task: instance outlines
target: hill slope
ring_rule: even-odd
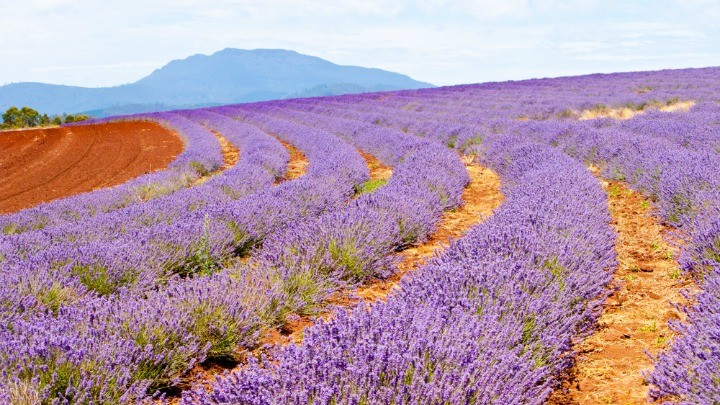
[[[5,109],[12,105],[27,105],[50,114],[90,111],[97,116],[109,115],[117,112],[126,113],[187,107],[259,101],[284,98],[432,87],[429,83],[416,81],[407,76],[378,69],[338,65],[325,60],[291,51],[266,49],[246,50],[228,48],[210,55],[194,55],[185,59],[173,61],[137,82],[121,86],[101,88],[89,88],[38,83],[18,83],[0,86],[0,109]]]

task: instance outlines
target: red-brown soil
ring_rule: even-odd
[[[309,162],[302,152],[291,144],[283,140],[278,139],[283,146],[289,151],[290,158],[284,180],[292,180],[306,174]]]
[[[118,122],[93,125],[0,132],[0,210],[0,214],[6,214],[64,197],[105,187],[117,185],[143,174],[166,168],[184,149],[183,142],[177,135],[155,123],[143,122]]]
[[[215,134],[221,146],[221,150],[223,158],[223,165],[221,170],[226,170],[234,166],[239,161],[240,155],[240,150],[236,147],[224,137],[221,134],[217,133]]]
[[[675,335],[667,326],[668,320],[683,316],[671,303],[686,303],[679,291],[692,286],[691,281],[682,275],[674,258],[676,251],[667,241],[672,230],[662,225],[653,214],[650,204],[639,194],[622,183],[602,181],[602,185],[608,194],[609,208],[617,235],[615,244],[619,265],[614,274],[612,284],[620,288],[605,302],[602,314],[598,322],[598,330],[575,348],[578,353],[576,363],[563,387],[554,393],[549,404],[647,404],[649,387],[641,373],[652,369],[652,361],[646,353],[655,356],[666,347]]]
[[[373,156],[361,150],[358,150],[359,153],[364,160],[365,160],[370,172],[369,171],[370,180],[388,180],[392,175],[392,168],[383,164],[382,162]]]
[[[240,150],[230,142],[217,131],[209,130],[218,140],[221,147],[221,152],[223,159],[223,165],[214,171],[198,178],[190,186],[196,186],[202,184],[210,178],[219,174],[235,165],[239,161],[240,155]]]

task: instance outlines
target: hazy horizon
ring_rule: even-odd
[[[389,70],[440,86],[445,85],[612,72],[720,66],[720,27],[715,23],[720,17],[720,0],[674,0],[633,2],[494,0],[468,2],[437,0],[424,1],[319,1],[306,4],[299,1],[269,1],[261,3],[234,0],[169,2],[108,1],[101,5],[69,0],[32,0],[2,7],[6,21],[0,28],[5,45],[0,67],[0,83],[37,82],[94,87],[116,86],[136,81],[169,62],[196,54],[211,54],[225,48],[253,49],[262,48],[287,49],[325,59],[340,65],[355,65]]]

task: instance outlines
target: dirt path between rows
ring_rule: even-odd
[[[667,320],[681,318],[682,314],[670,303],[686,303],[679,291],[692,285],[691,281],[682,275],[675,259],[676,250],[666,242],[672,230],[659,224],[648,201],[622,183],[600,180],[608,195],[608,204],[617,236],[615,246],[617,252],[619,265],[614,274],[612,284],[620,288],[606,301],[595,333],[576,347],[577,355],[576,364],[564,386],[551,397],[549,404],[647,404],[649,387],[641,373],[652,369],[652,361],[646,353],[654,355],[667,347],[675,334],[667,327]],[[597,176],[597,169],[592,168],[593,173]]]
[[[306,174],[309,165],[309,161],[302,152],[290,143],[276,137],[276,139],[289,151],[290,158],[284,179],[282,180],[287,181],[292,180],[300,177]]]
[[[217,139],[221,147],[221,153],[223,160],[223,165],[217,169],[196,179],[190,186],[191,187],[199,185],[205,182],[211,178],[234,166],[239,160],[240,156],[240,152],[238,148],[224,137],[218,132],[207,128]]]
[[[226,170],[234,166],[238,162],[240,157],[240,153],[239,149],[219,133],[215,134],[221,146],[221,151],[223,158],[223,165],[221,171]]]
[[[650,110],[656,109],[665,112],[687,112],[695,105],[695,101],[689,100],[682,101],[678,100],[672,100],[665,103],[651,102],[641,107],[633,107],[635,108],[626,107],[610,108],[602,106],[587,110],[577,113],[579,120],[591,120],[601,118],[610,118],[618,120],[626,120],[632,118],[637,115],[641,115]]]
[[[391,167],[383,164],[380,160],[369,154],[361,150],[357,150],[361,156],[365,161],[367,166],[369,169],[370,182],[379,181],[387,181],[392,175],[393,171]]]
[[[115,122],[110,123],[0,132],[0,214],[7,214],[57,199],[101,188],[118,185],[145,173],[165,169],[184,149],[183,141],[173,132],[155,123],[147,122]]]
[[[384,300],[391,291],[397,288],[400,279],[408,273],[422,266],[425,262],[439,251],[448,247],[451,239],[459,239],[474,226],[493,214],[503,201],[504,197],[500,191],[500,180],[496,173],[489,169],[472,162],[470,158],[464,158],[464,162],[471,181],[462,193],[463,206],[444,212],[439,222],[436,230],[425,243],[412,247],[400,252],[401,260],[398,265],[398,272],[386,280],[379,280],[367,286],[362,287],[357,290],[357,295],[367,302],[375,301],[379,299]]]

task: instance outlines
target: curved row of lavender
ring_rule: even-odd
[[[201,388],[184,394],[184,403],[235,403],[260,404],[309,403],[485,403],[489,398],[498,403],[540,403],[555,385],[558,374],[572,361],[566,355],[574,338],[586,332],[594,320],[603,289],[614,266],[613,235],[603,192],[592,176],[577,163],[550,148],[500,137],[485,143],[484,163],[494,168],[510,186],[503,189],[507,199],[494,216],[451,245],[442,255],[401,283],[400,292],[366,310],[364,306],[306,331],[303,345],[286,348],[273,361],[251,365],[214,385],[212,394]]]
[[[457,147],[479,143],[489,133],[504,132],[562,147],[565,152],[583,161],[604,166],[604,176],[627,181],[653,200],[663,218],[689,236],[681,261],[682,267],[694,275],[704,292],[693,298],[698,301],[688,310],[689,324],[673,322],[671,326],[681,335],[667,351],[659,356],[655,371],[646,377],[655,386],[650,394],[657,399],[673,396],[685,403],[711,403],[720,399],[720,364],[718,331],[720,307],[720,299],[717,294],[720,249],[718,169],[720,165],[717,155],[720,138],[720,107],[716,101],[719,90],[717,68],[602,77],[603,83],[596,86],[584,85],[592,91],[591,97],[584,93],[560,96],[553,94],[555,100],[542,96],[542,92],[532,89],[534,107],[524,111],[522,116],[514,108],[504,117],[485,117],[474,127],[460,119],[442,123],[447,128],[455,127],[457,132],[444,131],[439,133],[449,145],[457,142]],[[698,103],[688,112],[668,113],[650,110],[630,120],[618,122],[606,119],[578,123],[564,112],[594,108],[591,102],[599,97],[610,107],[656,103],[653,99],[692,100]],[[406,119],[396,110],[391,107],[392,114],[374,119],[383,124],[425,129],[438,122],[419,119],[417,114]],[[464,112],[473,113],[478,106],[491,110],[493,105],[471,105],[466,109],[450,102],[453,118]],[[560,86],[575,85],[585,77],[564,82],[547,80],[543,85],[558,91]],[[517,122],[514,117],[532,117],[531,122]]]
[[[331,294],[341,288],[362,282],[371,277],[385,277],[395,272],[395,266],[389,255],[394,251],[422,241],[431,233],[444,210],[460,205],[462,190],[469,180],[467,173],[458,156],[436,142],[428,141],[395,131],[331,118],[318,122],[303,121],[288,111],[261,107],[266,121],[276,123],[289,119],[309,125],[316,131],[329,131],[342,137],[360,149],[372,152],[385,163],[394,168],[392,178],[374,193],[360,195],[342,209],[331,211],[309,221],[298,222],[265,239],[262,248],[247,266],[260,268],[280,274],[284,293],[280,302],[272,306],[280,308],[278,323],[289,313],[310,314]],[[249,109],[222,108],[222,113],[245,119],[258,119],[258,113]]]
[[[173,242],[187,248],[178,258],[192,261],[181,265],[191,273],[206,269],[217,265],[215,252],[227,247],[229,234],[232,247],[239,246],[233,238],[247,225],[255,235],[262,235],[261,223],[267,233],[303,216],[326,210],[331,205],[342,205],[356,184],[367,178],[367,168],[355,149],[335,137],[306,132],[301,126],[275,125],[286,139],[291,138],[308,156],[312,164],[306,176],[239,200],[223,195],[228,186],[236,193],[239,180],[219,178],[252,175],[273,166],[272,155],[254,154],[252,148],[262,148],[262,142],[252,142],[241,160],[258,160],[238,165],[204,184],[137,207],[138,215],[121,214],[113,224],[97,223],[99,227],[116,231],[103,240],[78,228],[77,233],[92,240],[88,243],[59,245],[51,242],[51,249],[38,249],[36,254],[25,257],[5,245],[5,251],[13,252],[3,264],[3,276],[9,281],[2,293],[3,311],[0,315],[6,323],[0,348],[6,392],[25,388],[47,399],[60,398],[111,403],[144,397],[146,392],[177,384],[180,376],[216,349],[204,343],[214,339],[220,330],[230,328],[233,336],[253,335],[258,319],[242,323],[247,318],[259,318],[253,300],[243,303],[244,294],[254,294],[251,298],[272,296],[272,291],[258,291],[256,286],[227,273],[221,273],[215,277],[173,278],[164,281],[161,290],[154,289],[155,283],[141,283],[132,271],[144,268],[156,278],[167,268],[167,257],[162,248]],[[237,126],[253,128],[221,116],[203,112],[185,112],[190,116],[229,135]],[[220,320],[226,324],[218,328],[212,321],[223,309],[230,312]],[[226,217],[233,210],[241,213],[248,222],[241,223],[242,216]],[[261,274],[255,282],[259,286],[270,274]],[[259,176],[267,186],[275,176]],[[141,223],[145,227],[138,232],[131,231]],[[147,233],[160,249],[144,238]],[[244,137],[253,132],[242,127]],[[233,351],[232,342],[223,342]],[[96,260],[88,265],[80,260]],[[93,320],[104,323],[100,329]],[[225,226],[230,219],[234,227]]]
[[[111,294],[124,287],[153,286],[157,280],[167,278],[184,261],[193,255],[186,252],[201,238],[206,207],[229,202],[239,197],[270,187],[277,174],[282,174],[287,161],[287,153],[279,142],[250,126],[225,122],[227,136],[241,146],[247,147],[237,165],[200,186],[189,188],[143,203],[106,213],[98,214],[79,223],[50,226],[42,230],[7,236],[0,252],[5,259],[3,263],[4,271],[0,276],[15,288],[4,293],[6,305],[21,312],[44,307],[42,295],[49,291],[60,289],[70,290],[81,297],[86,292],[102,295]],[[164,249],[172,240],[162,239],[174,225],[176,231],[171,233],[184,244],[176,243],[173,249]],[[8,316],[14,311],[6,311],[1,317]],[[50,308],[60,303],[49,302]],[[222,127],[223,120],[215,124]]]
[[[110,212],[150,200],[188,186],[205,173],[213,171],[222,166],[223,162],[219,142],[209,131],[196,123],[174,114],[158,113],[138,116],[133,119],[156,122],[179,134],[185,145],[184,151],[164,170],[143,175],[118,186],[85,193],[47,203],[9,215],[0,216],[0,229],[4,235],[8,235],[43,229],[50,226],[67,226],[80,223],[99,214]]]
[[[680,335],[671,344],[670,348],[656,359],[655,370],[646,377],[654,386],[651,395],[658,400],[672,395],[685,403],[712,403],[720,399],[720,350],[720,338],[719,329],[720,299],[718,287],[720,280],[720,157],[715,150],[692,147],[706,142],[711,145],[720,141],[718,136],[697,140],[690,131],[684,133],[687,143],[647,135],[642,131],[619,131],[596,124],[592,127],[578,128],[572,136],[558,135],[556,143],[572,153],[604,167],[605,176],[627,181],[654,201],[659,213],[665,221],[681,230],[686,241],[680,260],[682,268],[691,273],[703,291],[690,299],[694,304],[687,310],[689,323],[671,322],[671,326]],[[658,123],[650,122],[645,125],[643,116],[632,129],[652,127]],[[705,137],[708,131],[701,131],[700,137]],[[715,123],[715,135],[719,126]]]
[[[605,177],[627,181],[653,201],[663,219],[679,229],[685,242],[680,260],[682,268],[692,274],[703,292],[691,298],[692,306],[685,309],[688,315],[688,323],[671,322],[671,327],[680,335],[656,360],[656,369],[645,377],[652,384],[651,397],[658,400],[676,398],[683,403],[713,403],[720,399],[720,334],[719,330],[720,298],[717,293],[720,280],[720,162],[718,155],[720,140],[720,107],[717,102],[720,86],[718,69],[708,69],[699,71],[662,72],[654,75],[627,77],[620,75],[617,83],[607,83],[605,102],[614,107],[651,102],[653,98],[694,100],[697,104],[688,112],[667,113],[652,110],[627,121],[617,121],[605,119],[583,122],[558,117],[525,123],[495,121],[489,129],[516,134],[523,139],[532,138],[558,147],[580,160],[601,166]],[[548,111],[564,111],[558,104],[582,109],[583,104],[574,97],[561,98],[555,103],[548,102],[536,116],[549,117]],[[628,89],[639,89],[653,93],[642,98],[635,95],[628,97]],[[636,85],[641,79],[645,84],[641,86]]]
[[[702,276],[705,292],[698,297],[700,302],[690,309],[690,326],[674,325],[683,335],[659,361],[657,371],[648,379],[656,385],[652,396],[674,395],[690,403],[712,402],[720,396],[716,385],[719,359],[714,348],[718,347],[717,328],[718,299],[715,292],[719,244],[716,201],[718,161],[716,156],[719,128],[717,117],[720,110],[715,101],[718,93],[718,69],[708,69],[701,71],[677,71],[643,74],[599,76],[598,83],[577,83],[589,78],[568,79],[563,81],[539,81],[538,87],[550,87],[548,93],[534,88],[526,93],[534,99],[523,106],[516,100],[499,107],[510,111],[499,113],[493,104],[503,100],[489,97],[490,102],[478,102],[476,97],[464,97],[472,101],[460,107],[457,94],[429,99],[432,92],[412,94],[390,107],[381,107],[388,100],[408,93],[365,97],[336,101],[334,111],[331,102],[299,101],[288,107],[303,110],[305,103],[312,104],[314,109],[347,116],[440,139],[449,146],[471,151],[494,133],[503,132],[557,146],[581,161],[604,165],[604,176],[625,179],[652,198],[666,220],[695,234],[683,260],[684,267]],[[610,107],[634,105],[663,105],[652,98],[671,101],[681,99],[699,101],[689,113],[667,113],[649,110],[629,121],[620,122],[604,119],[578,123],[569,112],[596,108],[598,99]],[[585,93],[557,96],[558,90],[579,85],[585,85]],[[503,89],[507,96],[524,95],[516,87],[512,93]],[[403,115],[410,110],[417,112],[404,119]],[[371,106],[364,111],[360,104]],[[529,115],[529,122],[522,122]]]
[[[422,237],[434,224],[443,208],[456,205],[468,176],[456,156],[433,142],[419,142],[424,147],[417,147],[410,136],[395,141],[381,133],[363,140],[376,148],[396,148],[384,154],[403,160],[392,180],[378,193],[357,198],[346,208],[306,223],[302,222],[267,239],[257,264],[230,269],[205,277],[172,280],[160,291],[145,290],[143,299],[133,301],[139,289],[120,290],[117,297],[99,297],[92,295],[70,306],[65,305],[30,318],[20,317],[11,320],[13,326],[6,332],[4,346],[11,386],[7,390],[41,390],[44,398],[71,398],[75,401],[107,401],[143,398],[144,392],[178,384],[178,378],[197,362],[210,358],[221,359],[234,356],[237,346],[254,344],[260,325],[278,317],[273,311],[305,312],[305,307],[315,305],[334,289],[383,272],[375,265],[396,247]],[[256,113],[253,118],[267,131],[290,134],[298,125],[276,119],[264,121]],[[314,289],[314,296],[297,292],[297,281],[304,280],[309,269],[313,274],[312,284],[324,284],[326,290]],[[232,213],[235,221],[247,212],[244,208],[227,205],[211,212]],[[338,157],[338,152],[319,149],[309,153],[322,153],[335,162],[352,162],[352,156]],[[399,197],[410,192],[414,198],[413,207]],[[298,144],[308,143],[311,134],[298,134]],[[88,365],[107,365],[96,372],[84,369]],[[342,190],[341,181],[328,181],[334,190]],[[361,228],[372,232],[364,238],[357,234]],[[103,322],[102,330],[98,330],[92,319]],[[28,338],[34,345],[26,346],[20,342]],[[348,169],[335,166],[335,174]],[[111,358],[113,362],[112,372],[106,367]],[[294,307],[291,302],[296,297],[302,298]],[[76,350],[85,354],[68,357]],[[208,250],[217,245],[210,239]],[[146,370],[147,362],[154,363],[150,370]],[[132,315],[143,317],[130,322]],[[48,346],[54,355],[48,359]],[[264,209],[273,205],[265,200]],[[273,294],[279,286],[281,296]],[[287,253],[296,247],[303,249]]]

